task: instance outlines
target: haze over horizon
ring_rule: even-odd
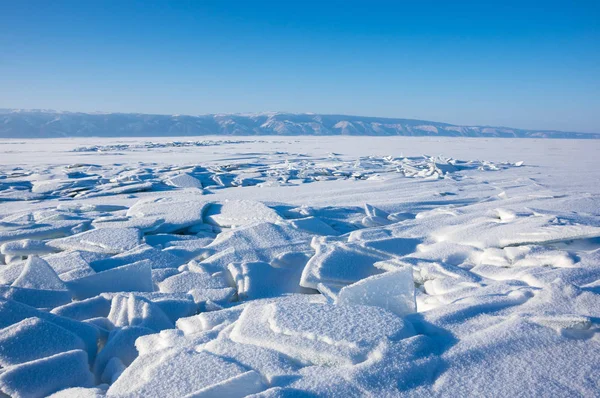
[[[0,48],[2,48],[0,108],[53,109],[80,112],[107,112],[169,114],[255,113],[269,110],[296,113],[335,114],[414,119],[464,125],[504,126],[527,129],[600,132],[600,77],[597,71],[600,59],[599,3],[593,1],[567,4],[560,2],[505,2],[493,5],[470,1],[449,4],[441,1],[410,2],[304,2],[300,5],[287,2],[101,2],[60,1],[55,3],[27,1],[0,3]]]

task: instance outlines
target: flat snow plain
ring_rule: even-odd
[[[600,141],[484,138],[338,137],[200,137],[196,138],[9,140],[0,141],[0,397],[139,397],[486,396],[600,396]]]

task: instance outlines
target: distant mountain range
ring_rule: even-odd
[[[295,135],[342,135],[365,136],[434,136],[467,137],[555,138],[600,139],[600,134],[523,129],[483,126],[464,126],[419,120],[339,115],[273,113],[243,114],[215,114],[195,116],[183,115],[161,115],[114,113],[83,113],[40,110],[24,110],[0,109],[0,138],[107,137],[143,137],[221,135],[228,136],[239,135],[243,136],[266,135],[286,136]]]

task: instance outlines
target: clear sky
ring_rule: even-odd
[[[61,110],[190,114],[276,111],[328,113],[414,118],[461,124],[482,124],[529,128],[600,132],[600,1],[410,1],[249,1],[99,1],[91,0],[57,1],[0,0],[0,108],[47,108]]]

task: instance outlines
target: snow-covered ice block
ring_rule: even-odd
[[[90,220],[51,220],[40,223],[34,223],[23,225],[19,225],[13,228],[0,228],[0,243],[24,239],[39,240],[59,238],[81,232],[89,227]]]
[[[93,326],[67,318],[50,313],[38,310],[34,308],[12,300],[8,300],[0,298],[0,328],[4,328],[19,322],[27,318],[38,318],[52,323],[71,332],[76,335],[85,343],[86,349],[91,359],[94,359],[97,349],[97,342],[99,334],[97,328]]]
[[[170,234],[160,233],[158,234],[148,235],[144,237],[145,243],[156,248],[161,249],[168,247],[172,244],[183,241],[192,240],[198,240],[195,236],[184,235]]]
[[[205,266],[211,266],[217,269],[224,269],[230,262],[247,262],[260,261],[269,263],[282,254],[293,252],[311,252],[310,241],[313,235],[299,230],[290,225],[282,223],[276,224],[265,222],[257,224],[252,224],[221,233],[210,245],[206,246],[205,250],[210,254],[215,253],[201,263]]]
[[[55,248],[47,246],[44,241],[36,240],[25,239],[21,240],[4,243],[0,248],[0,253],[6,255],[17,256],[21,256],[42,255],[57,252],[55,251],[59,251]]]
[[[336,236],[341,234],[334,229],[328,224],[323,221],[319,218],[315,217],[306,217],[304,218],[295,219],[287,221],[294,227],[305,232],[319,235],[330,236]]]
[[[260,202],[248,200],[226,200],[225,202],[212,204],[208,209],[205,218],[206,223],[226,228],[238,227],[254,223],[267,222],[276,223],[284,219],[274,210]]]
[[[49,241],[48,245],[65,250],[79,250],[103,253],[112,254],[117,254],[132,249],[140,244],[141,235],[139,230],[134,228],[103,228],[88,231],[64,238]]]
[[[84,196],[87,197],[94,197],[112,195],[118,195],[130,193],[142,192],[151,190],[155,185],[151,182],[135,182],[127,183],[117,182],[112,183],[98,185],[94,191],[90,191],[76,197]]]
[[[167,252],[157,249],[145,244],[142,244],[130,250],[106,259],[101,259],[90,263],[90,266],[97,272],[99,272],[132,263],[144,260],[150,260],[153,269],[164,268],[176,268],[183,264],[184,260]]]
[[[300,293],[303,289],[299,286],[300,276],[302,271],[302,267],[292,268],[276,268],[267,263],[261,262],[245,262],[243,263],[232,263],[228,265],[228,269],[236,285],[239,299],[247,300],[251,300],[260,298],[275,297],[288,293]]]
[[[30,306],[38,308],[51,308],[65,304],[71,301],[72,295],[50,266],[43,260],[37,257],[30,257],[22,267],[17,265],[9,267],[1,274],[2,279],[14,279],[9,287],[0,285],[0,296],[17,301]],[[15,278],[16,272],[20,270],[19,276]]]
[[[317,253],[309,260],[304,269],[301,278],[300,285],[309,288],[318,289],[319,284],[341,287],[355,282],[370,276],[381,273],[381,271],[372,265],[376,262],[389,259],[391,255],[386,255],[380,252],[366,249],[355,243],[347,243],[336,241],[330,241],[314,238],[311,244],[315,249]]]
[[[493,216],[488,216],[471,219],[466,222],[441,228],[433,232],[432,237],[438,241],[448,241],[466,244],[482,249],[493,247],[503,248],[510,246],[532,244],[544,244],[577,239],[595,238],[600,237],[600,227],[596,226],[566,222],[561,223],[557,217],[550,215],[534,215],[502,220],[497,214]]]
[[[28,260],[19,277],[13,282],[11,286],[15,287],[31,289],[67,291],[67,289],[65,284],[58,276],[52,267],[44,260],[38,257],[31,257]]]
[[[299,396],[320,397],[348,397],[379,396],[375,394],[370,394],[370,391],[349,379],[348,376],[353,367],[337,367],[309,366],[299,370],[300,377],[296,378],[284,388],[273,391],[269,394],[254,396],[248,398],[278,398]]]
[[[122,216],[110,216],[106,217],[101,217],[95,218],[92,222],[92,226],[97,229],[110,228],[135,228],[144,233],[148,233],[153,232],[163,223],[163,219],[151,218],[145,218]]]
[[[176,268],[161,268],[157,269],[152,269],[152,276],[154,284],[156,285],[164,280],[169,277],[178,274],[180,271]]]
[[[220,330],[213,330],[205,332],[196,333],[192,335],[185,335],[180,329],[168,329],[160,332],[140,337],[134,342],[139,355],[143,356],[167,349],[181,349],[194,348],[198,350],[206,343],[218,337]]]
[[[123,372],[126,368],[126,365],[122,363],[122,361],[117,357],[112,357],[106,364],[103,371],[101,377],[100,375],[100,380],[104,383],[110,384],[114,383],[117,379]]]
[[[146,328],[156,331],[175,327],[174,325],[166,314],[162,310],[159,306],[144,298],[136,296],[135,294],[118,294],[113,297],[111,303],[111,309],[108,318],[116,327],[137,326]]]
[[[199,352],[191,348],[163,350],[140,356],[127,368],[110,388],[107,393],[107,397],[183,397],[222,383],[248,372],[246,368],[232,361],[223,359],[218,356],[203,351]],[[255,392],[254,385],[248,384],[249,393]]]
[[[75,397],[80,398],[104,398],[108,387],[106,384],[102,386],[94,387],[92,388],[76,387],[64,389],[60,391],[49,396],[48,398],[71,398]]]
[[[288,269],[298,269],[302,270],[312,255],[312,252],[284,252],[274,257],[270,264],[275,268]]]
[[[376,227],[390,224],[392,222],[389,218],[388,220],[389,214],[369,204],[365,204],[365,210],[366,216],[362,220],[363,226],[368,227]]]
[[[0,254],[1,257],[2,255],[2,261],[3,263],[8,265],[18,263],[22,261],[24,259],[23,256],[17,255],[18,256],[8,255],[4,255]]]
[[[375,306],[383,308],[400,316],[416,312],[415,292],[412,267],[408,266],[399,270],[372,276],[359,281],[351,285],[343,287],[338,294],[336,303],[342,305],[352,305],[357,304]]]
[[[173,293],[151,292],[153,293],[137,293],[135,295],[149,300],[161,309],[173,324],[180,318],[190,316],[198,312],[198,305],[193,294]]]
[[[483,251],[477,258],[477,263],[489,265],[494,265],[498,267],[542,267],[571,268],[575,267],[575,262],[573,256],[565,251],[555,249],[542,246],[532,246],[525,245],[516,247],[506,247],[503,249],[493,248],[489,248]]]
[[[373,217],[377,217],[382,219],[386,219],[389,217],[389,213],[386,212],[380,209],[369,204],[365,203],[364,207],[366,216]]]
[[[207,310],[207,306],[213,305],[222,306],[234,301],[237,293],[236,289],[231,287],[230,287],[216,289],[208,288],[197,288],[193,289],[188,292],[193,298],[194,302],[199,305],[200,310]]]
[[[119,205],[100,204],[86,203],[61,203],[57,206],[57,210],[62,211],[66,211],[74,213],[83,213],[96,212],[107,213],[114,212],[127,209],[127,207]]]
[[[97,183],[97,177],[88,177],[90,178],[68,179],[57,179],[34,181],[31,191],[35,193],[44,194],[58,194],[60,191],[79,188],[88,189]]]
[[[68,290],[53,290],[37,289],[23,288],[11,286],[4,286],[0,285],[0,297],[17,301],[32,307],[43,309],[50,309],[54,307],[63,305],[72,301],[72,293]]]
[[[88,357],[84,350],[74,350],[10,367],[0,374],[0,390],[14,398],[42,398],[60,390],[72,387],[93,387],[93,376],[88,367]]]
[[[79,300],[92,297],[104,292],[133,292],[137,291],[144,292],[149,292],[153,291],[151,264],[150,260],[145,260],[122,266],[74,280],[66,282],[69,289],[75,298]]]
[[[181,292],[186,293],[194,289],[220,289],[229,287],[224,277],[217,276],[213,276],[209,273],[198,269],[197,272],[185,271],[176,275],[169,277],[158,284],[160,291],[168,293]]]
[[[242,305],[230,308],[224,309],[218,311],[206,312],[196,315],[184,318],[180,318],[176,323],[177,328],[183,331],[185,335],[198,333],[210,330],[224,324],[230,324],[237,321],[243,310]]]
[[[196,238],[188,240],[184,240],[168,244],[164,252],[175,256],[179,258],[183,261],[189,261],[194,259],[202,255],[206,252],[206,247],[215,240],[211,237],[207,238]]]
[[[90,266],[91,262],[106,258],[107,254],[82,251],[70,251],[55,254],[43,257],[44,259],[55,271],[63,281],[68,281],[74,279],[78,279],[84,276],[96,273]]]
[[[221,397],[242,398],[255,393],[263,391],[266,387],[260,374],[254,371],[249,371],[221,382],[199,390],[187,395],[186,398],[217,398]]]
[[[271,384],[275,382],[280,378],[295,374],[298,368],[291,360],[277,351],[254,345],[236,343],[226,338],[218,338],[207,343],[202,349],[224,358],[228,358],[247,367],[256,371],[266,378],[267,382]]]
[[[138,354],[137,350],[135,346],[135,342],[139,337],[154,333],[154,330],[144,327],[133,326],[113,330],[109,335],[107,342],[98,354],[94,364],[93,370],[97,379],[101,379],[107,365],[114,358],[118,358],[121,364],[128,366],[137,358]],[[106,380],[101,380],[105,382]]]
[[[81,349],[85,350],[85,344],[78,336],[67,330],[49,321],[35,317],[25,319],[12,325],[0,330],[0,366],[4,368],[26,362],[57,354],[66,351]]]
[[[480,254],[480,250],[467,245],[450,242],[436,242],[434,243],[422,243],[418,245],[415,253],[410,254],[410,257],[423,260],[430,261],[442,262],[450,265],[459,266],[465,262],[469,263]]]
[[[394,238],[377,239],[360,242],[362,246],[368,249],[376,250],[385,254],[389,254],[391,256],[404,256],[412,253],[416,251],[418,246],[423,241],[420,239],[393,237]]]
[[[111,300],[103,295],[99,295],[86,299],[80,300],[55,308],[51,312],[54,314],[80,321],[100,317],[107,317],[111,309]]]
[[[268,304],[251,304],[247,306],[232,330],[230,338],[239,343],[256,345],[275,350],[308,364],[335,365],[350,365],[364,361],[376,346],[387,339],[400,339],[413,333],[411,326],[395,315],[378,307],[360,306],[342,306],[285,300]]]
[[[143,199],[134,204],[127,212],[127,216],[160,219],[164,221],[154,232],[159,233],[166,233],[175,232],[186,228],[196,224],[202,223],[203,213],[209,202],[203,199],[199,193],[187,194],[177,195],[161,198],[153,198]]]
[[[577,338],[569,338],[548,327],[532,322],[518,315],[492,318],[481,316],[476,319],[462,319],[463,324],[470,324],[472,333],[461,336],[460,340],[443,355],[446,370],[435,380],[435,392],[443,396],[458,394],[462,396],[482,396],[493,392],[499,396],[596,396],[598,389],[597,382],[592,369],[585,365],[591,363],[595,364],[600,353],[600,348],[597,341]],[[482,318],[488,321],[483,325],[478,325]],[[519,377],[514,377],[515,371],[519,372]]]
[[[127,297],[128,293],[104,293],[94,297],[70,303],[53,309],[52,313],[81,321],[94,318],[103,317],[108,317],[111,310],[111,305],[114,298],[123,296]],[[162,310],[173,324],[177,319],[195,314],[199,306],[194,301],[194,297],[188,294],[176,293],[146,292],[136,292],[132,294],[136,297],[150,302]]]
[[[25,267],[25,263],[23,261],[19,261],[11,264],[1,265],[0,268],[0,284],[7,285],[11,285],[20,275]]]
[[[200,180],[186,173],[184,173],[171,177],[166,180],[166,184],[178,188],[193,188],[202,189],[202,184]]]

